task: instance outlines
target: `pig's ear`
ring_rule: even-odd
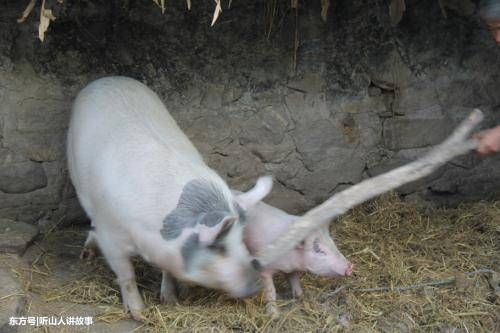
[[[201,225],[198,227],[199,231],[199,240],[202,245],[208,246],[218,241],[222,240],[227,233],[228,233],[235,222],[239,218],[234,216],[225,216],[219,223],[212,227],[208,227]]]
[[[222,225],[213,242],[214,243],[220,242],[229,232],[234,224],[238,219],[238,217],[232,216],[226,216],[221,223]]]
[[[271,176],[263,176],[258,179],[256,184],[253,188],[246,192],[238,195],[235,198],[236,202],[244,209],[242,210],[247,210],[255,205],[265,197],[269,194],[272,188],[273,180]]]

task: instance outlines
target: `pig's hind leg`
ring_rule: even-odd
[[[82,260],[86,259],[87,260],[91,260],[95,258],[97,256],[98,252],[98,247],[94,232],[95,231],[91,230],[88,233],[88,235],[83,247],[82,251],[80,253],[80,259]]]

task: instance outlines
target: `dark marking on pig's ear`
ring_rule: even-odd
[[[185,266],[188,267],[190,262],[192,261],[192,259],[197,251],[198,251],[200,247],[198,234],[192,234],[187,238],[182,246],[181,251],[181,253],[184,263]]]
[[[229,212],[216,211],[200,214],[196,222],[199,224],[202,224],[211,227],[216,225],[221,222],[228,213]]]
[[[245,224],[246,222],[246,214],[242,207],[237,203],[235,203],[236,211],[237,211],[239,216],[239,220],[241,224]]]
[[[198,223],[211,227],[217,225],[226,216],[234,214],[234,209],[231,209],[230,204],[226,198],[222,189],[215,184],[207,180],[200,179],[196,179],[187,183],[183,189],[176,208],[169,213],[163,221],[163,225],[160,233],[165,240],[171,240],[176,238],[181,234],[183,229],[193,227]]]

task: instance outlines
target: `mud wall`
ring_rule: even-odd
[[[235,189],[249,188],[260,174],[270,173],[275,176],[276,184],[269,201],[292,212],[301,212],[345,187],[414,159],[442,140],[472,108],[479,107],[486,112],[485,128],[500,123],[500,51],[475,13],[449,9],[445,19],[436,0],[407,1],[406,15],[397,27],[391,27],[386,1],[332,1],[327,22],[321,21],[319,2],[306,1],[296,14],[289,9],[289,1],[233,1],[231,9],[225,9],[215,27],[210,27],[213,2],[195,3],[191,12],[186,11],[184,1],[170,1],[165,15],[149,1],[74,1],[59,9],[43,44],[36,38],[38,25],[37,12],[22,25],[14,22],[26,5],[22,2],[10,0],[0,3],[0,216],[33,222],[38,220],[71,221],[83,217],[68,179],[64,154],[65,135],[72,101],[79,90],[91,80],[107,75],[127,75],[143,81],[159,94],[174,117],[199,149],[209,165],[217,170]],[[471,154],[453,161],[427,179],[406,186],[399,191],[406,198],[433,204],[456,204],[462,201],[500,198],[499,157],[480,158]],[[275,9],[271,25],[269,11],[270,3]]]

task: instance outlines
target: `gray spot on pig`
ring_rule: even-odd
[[[239,219],[242,224],[246,223],[246,216],[245,212],[241,207],[241,206],[236,203],[235,202],[235,206],[239,216]]]
[[[224,196],[222,190],[212,183],[205,180],[197,179],[191,181],[184,187],[177,206],[163,221],[163,226],[160,232],[165,241],[177,238],[182,232],[184,228],[194,227],[198,223],[211,227],[221,222],[224,217],[229,215],[233,215],[230,204]]]
[[[199,248],[199,239],[198,234],[191,234],[186,240],[182,246],[181,251],[181,253],[185,266],[189,266],[189,264],[192,259]]]

